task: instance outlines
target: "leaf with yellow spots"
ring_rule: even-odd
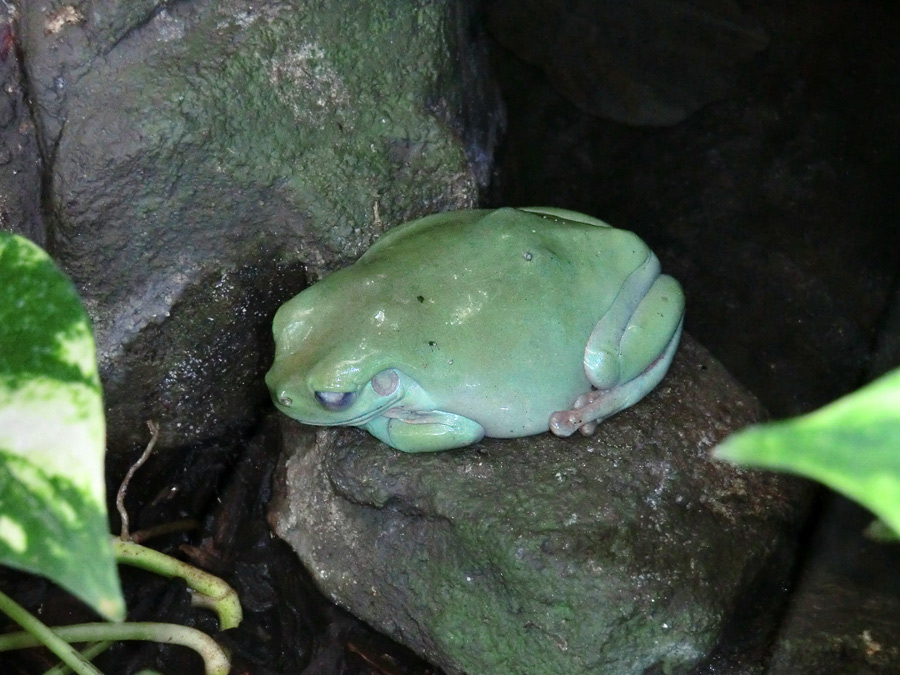
[[[122,619],[125,607],[108,534],[103,468],[105,448],[105,427],[101,390],[90,323],[74,287],[43,250],[22,237],[0,231],[0,563],[45,576],[69,590],[107,618]]]

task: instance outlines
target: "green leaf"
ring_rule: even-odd
[[[805,476],[819,481],[866,506],[896,533],[900,533],[900,368],[861,389],[811,414],[791,420],[750,427],[726,439],[714,452],[715,457],[737,463],[780,470]]]
[[[90,323],[73,286],[41,249],[22,237],[0,231],[0,563],[47,576],[89,604],[104,617],[118,620],[124,616],[124,604],[107,528],[104,475],[105,429],[102,396]]]

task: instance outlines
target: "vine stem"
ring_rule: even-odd
[[[96,642],[80,649],[80,654],[84,660],[92,662],[95,658],[111,647],[114,643],[106,641]],[[70,675],[70,670],[64,663],[60,663],[46,671],[42,675]],[[2,645],[2,637],[0,637],[0,645]]]
[[[197,652],[203,659],[206,675],[227,675],[231,666],[230,659],[223,649],[210,637],[201,631],[182,625],[147,622],[114,623],[86,623],[49,629],[41,624],[50,634],[50,638],[59,642],[78,656],[77,652],[66,642],[84,642],[98,640],[120,641],[125,640],[151,641],[188,647]],[[28,632],[3,635],[0,651],[30,647],[42,644],[49,646],[46,637],[31,633],[34,627],[21,624]],[[92,664],[86,663],[89,669],[79,668],[85,664],[65,662],[79,675],[103,675]],[[62,655],[54,650],[62,660]]]
[[[102,675],[101,671],[87,661],[64,639],[11,598],[0,591],[0,610],[6,614],[27,632],[15,634],[28,636],[32,641],[32,646],[42,644],[58,657],[78,675]],[[3,636],[6,640],[10,636]]]
[[[194,596],[194,603],[214,610],[218,614],[221,631],[238,626],[242,619],[242,610],[237,594],[233,588],[223,580],[215,576],[165,554],[132,542],[123,540],[117,537],[112,537],[112,545],[117,562],[137,567],[158,574],[167,578],[177,577],[184,578],[190,588],[200,594]]]
[[[120,485],[116,499],[116,506],[120,515],[121,525],[121,539],[126,541],[131,539],[129,531],[129,518],[128,513],[124,505],[124,501],[127,493],[128,487],[136,471],[146,462],[153,450],[159,436],[159,427],[157,423],[148,419],[147,424],[151,434],[151,438],[142,454],[128,470]]]

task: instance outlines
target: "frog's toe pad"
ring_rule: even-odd
[[[568,411],[559,411],[552,414],[549,420],[549,430],[556,435],[562,437],[567,437],[573,434],[578,427],[577,420],[577,413],[573,410]]]
[[[597,421],[592,421],[581,425],[578,430],[583,436],[592,436],[596,429],[598,425]]]
[[[554,412],[551,416],[549,422],[549,430],[558,436],[567,437],[573,434],[576,430],[586,437],[592,435],[601,419],[597,419],[593,411],[592,404],[603,396],[603,391],[593,390],[578,397],[571,410]]]

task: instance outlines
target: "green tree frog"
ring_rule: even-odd
[[[282,306],[274,316],[275,360],[265,379],[277,408],[292,418],[311,425],[349,425],[363,428],[390,446],[406,452],[436,451],[467,446],[485,437],[510,438],[551,431],[560,436],[593,432],[597,423],[638,401],[658,384],[668,369],[681,335],[685,297],[676,279],[660,273],[659,260],[636,235],[582,214],[555,208],[502,208],[441,213],[403,224],[387,232],[354,264],[309,287]]]

